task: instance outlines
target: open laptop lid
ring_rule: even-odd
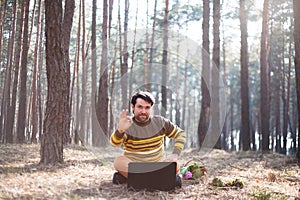
[[[176,162],[130,162],[128,166],[128,176],[127,185],[128,189],[133,190],[140,190],[144,189],[152,191],[157,190],[167,191],[175,189],[176,183]]]

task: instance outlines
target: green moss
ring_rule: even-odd
[[[244,182],[243,181],[239,179],[235,179],[235,180],[230,181],[225,184],[227,186],[235,187],[242,188],[244,187]]]
[[[220,178],[214,178],[212,181],[211,185],[215,186],[216,187],[224,187],[225,186],[223,182]]]

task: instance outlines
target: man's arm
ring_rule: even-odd
[[[110,143],[114,146],[119,146],[123,143],[125,134],[125,131],[132,125],[133,121],[131,117],[129,116],[127,116],[127,110],[122,110],[121,114],[119,116],[119,122],[118,129],[111,135],[110,139]]]
[[[186,139],[185,141],[185,132],[177,126],[176,127],[174,130],[175,132],[173,137],[169,137],[172,138],[174,138],[174,145],[173,154],[175,154],[180,155],[180,154],[184,147]]]
[[[110,142],[112,146],[119,146],[123,143],[124,139],[124,132],[121,132],[117,130],[110,136]]]
[[[167,120],[165,128],[166,128],[166,136],[172,139],[174,139],[174,146],[172,154],[179,156],[184,147],[185,143],[185,132],[180,128],[176,125],[168,120]]]

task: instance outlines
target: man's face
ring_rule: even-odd
[[[138,98],[135,105],[131,104],[135,119],[139,122],[141,122],[143,123],[148,121],[150,116],[151,106],[152,108],[151,103],[148,102],[140,98]]]

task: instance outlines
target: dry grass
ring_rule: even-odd
[[[119,148],[94,149],[88,149],[81,147],[70,146],[65,148],[64,152],[65,158],[65,163],[53,166],[47,166],[39,165],[39,145],[1,145],[0,147],[0,199],[283,199],[300,199],[300,169],[292,158],[277,154],[262,154],[258,152],[246,152],[230,153],[223,151],[215,150],[204,155],[194,150],[185,150],[181,157],[181,163],[183,164],[190,160],[204,164],[207,170],[207,174],[199,180],[194,181],[186,180],[183,181],[183,187],[171,192],[166,192],[158,191],[154,192],[142,191],[136,192],[127,190],[126,185],[113,185],[111,180],[114,172],[113,165],[113,161],[116,156],[122,154]],[[238,179],[244,183],[244,187],[240,188],[232,186],[222,187],[217,187],[212,185],[212,180],[217,177],[224,182],[229,182],[233,180]]]

